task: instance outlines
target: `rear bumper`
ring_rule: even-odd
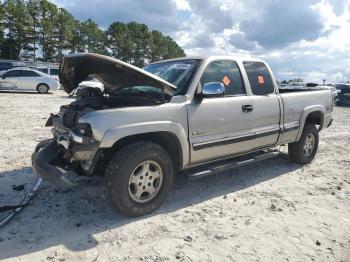
[[[38,174],[40,176],[46,181],[59,187],[67,188],[75,185],[69,178],[76,174],[72,171],[67,171],[62,168],[51,163],[58,155],[58,154],[62,152],[63,148],[62,146],[58,144],[56,140],[44,140],[38,144],[34,151],[32,155],[32,164],[34,169]]]

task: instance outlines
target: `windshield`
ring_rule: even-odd
[[[144,66],[144,70],[149,72],[155,75],[176,86],[177,90],[173,95],[182,95],[186,93],[190,82],[201,60],[195,59],[185,59],[181,60],[168,61],[151,64],[145,67]]]

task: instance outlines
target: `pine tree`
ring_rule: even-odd
[[[56,45],[57,51],[57,55],[56,60],[59,61],[62,59],[63,54],[64,50],[65,50],[69,49],[71,45],[70,42],[73,32],[73,27],[75,23],[74,17],[66,10],[63,8],[59,8],[58,11],[55,21],[55,32],[57,47]]]
[[[36,52],[38,48],[37,46],[39,34],[38,30],[40,25],[39,14],[40,16],[40,0],[28,0],[26,7],[27,8],[27,12],[30,18],[29,23],[29,25],[27,31],[27,40],[28,38],[30,48],[29,48],[32,53],[30,57],[34,62],[36,59]]]
[[[58,11],[57,6],[51,3],[46,0],[40,0],[39,27],[39,37],[38,41],[42,52],[42,61],[54,61],[56,51],[57,41],[55,37],[55,27],[54,25]]]
[[[65,53],[90,52],[109,55],[141,67],[150,62],[174,57],[185,56],[184,52],[171,37],[165,36],[160,31],[150,31],[146,25],[133,22],[127,23],[113,22],[105,32],[91,19],[81,22],[75,19],[68,11],[63,8],[59,8],[54,4],[46,0],[7,0],[0,2],[0,57],[10,59],[18,59],[50,61],[60,61],[62,57]]]
[[[7,0],[2,4],[3,12],[3,18],[1,24],[4,29],[5,33],[5,39],[2,46],[2,54],[3,58],[12,59],[20,59],[22,50],[28,47],[27,37],[26,33],[28,25],[28,15],[26,11],[26,7],[24,1],[20,0]]]

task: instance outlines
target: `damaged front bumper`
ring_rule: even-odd
[[[47,140],[39,143],[32,155],[33,168],[44,180],[49,182],[59,187],[70,187],[74,186],[74,182],[69,178],[73,175],[75,175],[73,171],[67,171],[63,169],[58,166],[51,163],[59,154],[63,149],[57,142],[56,140]]]
[[[45,140],[40,142],[36,147],[32,155],[32,162],[34,170],[45,180],[56,186],[65,188],[74,186],[73,177],[79,174],[75,171],[78,169],[86,174],[92,174],[98,158],[97,152],[99,147],[98,143],[93,143],[88,139],[72,132],[54,139]]]

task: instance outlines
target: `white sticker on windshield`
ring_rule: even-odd
[[[169,68],[171,69],[175,69],[186,70],[190,68],[191,66],[191,64],[174,64]]]

